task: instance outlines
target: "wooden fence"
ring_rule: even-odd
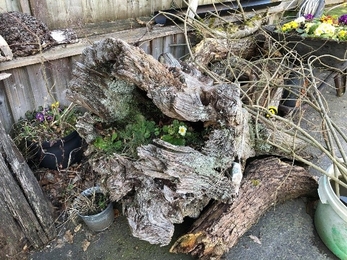
[[[0,63],[0,71],[13,74],[8,78],[0,82],[0,119],[8,132],[12,125],[29,110],[33,110],[39,106],[52,104],[53,99],[48,93],[53,93],[54,99],[59,101],[63,104],[69,103],[65,98],[65,94],[68,84],[72,77],[72,73],[76,61],[78,61],[81,53],[86,46],[90,45],[89,41],[93,41],[93,37],[87,40],[82,40],[78,43],[67,46],[56,47],[41,54],[31,56]],[[181,57],[187,53],[186,41],[183,32],[176,27],[170,26],[163,28],[156,28],[148,35],[146,35],[146,28],[140,28],[103,35],[103,38],[110,37],[123,39],[131,43],[136,43],[149,54],[153,55],[157,59],[162,52],[171,52],[177,57]]]
[[[185,0],[99,0],[16,0],[0,0],[0,12],[13,11],[19,11],[31,14],[44,22],[51,30],[53,29],[73,27],[81,27],[88,23],[94,23],[119,20],[138,17],[148,16],[152,15],[155,11],[169,9],[173,7],[179,7],[186,6]],[[199,4],[206,4],[224,2],[219,0],[200,0]]]
[[[107,22],[97,22],[103,20],[150,14],[154,11],[171,7],[172,2],[183,6],[183,0],[164,0],[160,1],[142,0],[131,1],[117,0],[110,1],[102,0],[45,0],[1,0],[0,5],[0,12],[13,10],[26,11],[33,13],[40,18],[45,18],[47,23],[54,25],[53,28],[65,27],[65,23],[72,19],[80,20],[84,23],[93,20],[94,24],[85,25],[80,28],[84,37],[79,43],[63,46],[59,46],[40,54],[15,59],[11,61],[0,62],[0,72],[6,72],[12,74],[12,76],[0,82],[0,119],[8,132],[13,124],[24,115],[26,111],[34,109],[41,105],[50,104],[52,100],[48,93],[52,92],[55,99],[67,105],[64,94],[72,75],[72,71],[84,48],[103,38],[112,37],[123,39],[131,43],[136,43],[147,52],[157,58],[162,52],[172,52],[177,58],[187,54],[187,48],[184,44],[186,39],[182,30],[176,26],[154,27],[153,31],[148,31],[146,27],[135,27],[129,19]],[[280,6],[275,7],[274,13],[283,11],[294,6],[293,0],[283,0]],[[94,33],[96,25],[102,25],[105,29],[102,34]],[[206,0],[198,2],[204,4],[220,1]],[[108,7],[97,8],[98,5]],[[99,11],[100,17],[95,16]],[[114,16],[107,16],[112,12]],[[121,7],[127,3],[127,7]],[[83,11],[85,7],[89,11]]]

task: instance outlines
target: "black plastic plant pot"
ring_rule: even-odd
[[[81,161],[83,152],[82,147],[82,139],[76,131],[72,132],[72,133],[61,139],[50,142],[46,141],[40,145],[36,144],[36,149],[37,151],[35,156],[39,161],[39,167],[42,167],[52,169],[64,169],[73,164]]]
[[[297,102],[303,87],[304,87],[304,82],[303,77],[296,73],[290,73],[289,78],[284,81],[284,85],[286,86],[283,91],[282,99],[281,104],[288,107],[296,107],[298,106]]]

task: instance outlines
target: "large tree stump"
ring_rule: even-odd
[[[207,209],[193,225],[190,231],[178,239],[172,247],[170,251],[174,253],[188,253],[203,259],[219,259],[227,251],[234,246],[240,237],[272,206],[289,199],[293,199],[302,196],[316,196],[318,185],[317,180],[307,172],[304,168],[288,163],[282,161],[278,158],[274,157],[256,160],[249,164],[245,171],[245,177],[242,181],[238,200],[236,200],[230,205],[219,202],[216,202]]]
[[[159,140],[153,140],[152,144],[139,146],[137,150],[138,158],[132,160],[118,154],[109,157],[93,159],[93,170],[103,175],[106,179],[107,187],[113,200],[122,201],[133,235],[154,244],[166,245],[170,242],[174,229],[174,224],[183,222],[184,216],[197,217],[210,200],[232,203],[237,196],[242,176],[242,167],[248,158],[255,155],[254,147],[256,142],[251,136],[249,113],[243,108],[240,96],[240,87],[237,83],[225,84],[215,83],[191,64],[178,61],[170,54],[163,54],[158,61],[138,47],[132,46],[121,40],[108,38],[85,49],[74,73],[74,78],[70,83],[67,95],[71,101],[81,105],[107,122],[115,122],[132,116],[130,108],[136,106],[136,87],[146,94],[148,98],[162,113],[171,118],[191,122],[200,122],[213,126],[204,145],[198,151],[190,147],[178,147]],[[96,133],[93,116],[86,114],[78,124],[78,130],[91,143]],[[265,138],[282,140],[282,137],[269,134]],[[292,138],[288,145],[298,144]],[[235,170],[234,165],[242,165],[240,170]],[[240,178],[233,176],[237,172]]]
[[[69,98],[107,121],[117,121],[131,115],[128,108],[135,104],[134,85],[145,92],[150,100],[168,117],[184,121],[211,123],[214,127],[200,152],[190,147],[177,147],[159,140],[154,140],[154,144],[138,147],[138,160],[132,161],[116,154],[112,158],[100,159],[93,163],[93,169],[107,176],[107,182],[111,197],[115,200],[122,200],[133,235],[156,244],[167,245],[172,237],[175,223],[182,223],[185,216],[197,217],[211,199],[230,202],[235,198],[241,182],[234,182],[231,173],[234,160],[244,161],[255,153],[249,141],[248,114],[242,107],[239,85],[235,84],[213,84],[213,80],[205,76],[199,71],[189,64],[181,63],[168,54],[163,54],[159,62],[139,48],[128,44],[122,40],[109,38],[95,44],[83,52],[82,61],[74,72],[74,78],[71,82],[68,94]],[[93,136],[93,123],[87,115],[79,124],[83,129],[78,130],[91,140]],[[132,190],[133,196],[122,199]],[[91,95],[92,91],[98,95]]]
[[[213,85],[213,80],[203,76],[201,72],[188,65],[168,66],[159,62],[139,48],[128,44],[124,40],[108,38],[84,50],[81,61],[74,72],[74,77],[70,83],[67,97],[72,101],[82,106],[106,120],[119,120],[127,116],[130,101],[133,96],[132,92],[134,85],[143,90],[152,101],[166,116],[180,120],[194,122],[198,121],[224,124],[235,127],[240,124],[240,120],[246,112],[241,109],[240,91],[237,84],[221,84]]]
[[[12,257],[19,259],[25,247],[32,247],[36,249],[42,247],[56,236],[56,232],[52,215],[52,211],[49,205],[49,203],[30,168],[10,137],[6,133],[0,120],[0,168],[1,176],[0,187],[1,191],[0,196],[0,258],[5,259]]]

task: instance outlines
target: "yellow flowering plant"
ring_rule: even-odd
[[[59,102],[55,102],[50,105],[46,107],[39,106],[38,109],[32,111],[28,111],[25,113],[25,117],[19,119],[17,123],[13,126],[13,134],[15,138],[18,142],[22,142],[24,140],[32,142],[42,143],[42,142],[55,140],[60,139],[66,136],[71,133],[75,130],[75,123],[80,113],[72,103],[68,106],[61,106]]]
[[[186,140],[185,138],[189,137],[193,134],[189,131],[187,131],[188,129],[187,125],[184,123],[177,120],[173,120],[172,124],[168,125],[165,125],[162,129],[163,133],[164,133],[161,137],[161,139],[172,144],[177,145],[184,145],[186,144]]]
[[[338,41],[343,41],[347,40],[347,14],[339,16],[333,15],[324,15],[319,18],[315,18],[309,14],[304,16],[296,18],[295,20],[289,22],[282,25],[278,31],[283,33],[287,33],[294,32],[298,34],[302,37],[309,37],[320,38]]]
[[[159,138],[174,145],[183,146],[187,145],[195,148],[200,147],[204,144],[204,137],[209,128],[195,129],[190,125],[175,119],[174,120],[155,122],[156,121],[146,119],[142,114],[134,115],[132,120],[125,125],[122,130],[118,129],[117,124],[113,126],[103,127],[97,128],[98,135],[92,144],[97,150],[95,151],[100,151],[104,154],[122,153],[132,158],[137,158],[137,147],[149,144],[155,138]]]

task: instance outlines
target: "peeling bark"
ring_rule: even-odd
[[[313,196],[317,197],[317,192],[318,184],[316,179],[307,172],[304,168],[284,162],[277,158],[273,157],[263,159],[259,159],[252,162],[245,170],[245,177],[242,182],[238,199],[231,204],[227,204],[217,201],[212,205],[208,209],[193,225],[188,233],[179,238],[175,243],[170,250],[173,253],[188,253],[201,259],[219,259],[226,252],[237,243],[238,239],[271,207],[286,200],[304,196]]]

